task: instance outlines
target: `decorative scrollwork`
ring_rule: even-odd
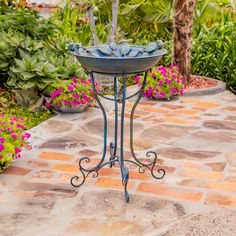
[[[141,173],[145,173],[145,170],[143,166],[139,166],[138,170],[140,174]]]
[[[166,172],[164,169],[158,169],[157,172],[161,174],[160,176],[156,176],[154,172],[154,168],[152,168],[151,171],[151,175],[156,179],[161,179],[165,176]]]
[[[77,182],[81,179],[80,178],[79,176],[73,176],[70,181],[71,185],[74,187],[78,188],[83,185],[88,176],[91,175],[93,179],[94,178],[97,178],[98,176],[98,170],[90,171],[85,174],[83,170],[81,169],[80,168],[80,172],[82,176],[81,183],[78,184]]]

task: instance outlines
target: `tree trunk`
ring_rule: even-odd
[[[197,0],[175,0],[174,5],[175,5],[174,24],[173,26],[174,30],[173,41],[174,39],[173,46],[173,52],[172,63],[175,65],[179,66],[182,74],[184,76],[188,79],[190,76],[191,57],[192,37],[192,28],[194,16],[194,10],[196,3]]]
[[[93,10],[93,6],[91,5],[87,10],[87,11],[89,18],[90,29],[92,34],[92,45],[95,46],[99,44],[100,43],[98,38],[97,35],[95,23],[94,18]]]
[[[117,26],[118,16],[118,12],[119,0],[112,0],[112,21],[111,25],[110,32],[107,42],[110,43],[115,41],[115,34]]]

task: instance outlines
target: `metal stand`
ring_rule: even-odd
[[[128,167],[124,165],[124,162],[128,162],[137,165],[140,173],[144,173],[146,169],[149,170],[152,176],[156,179],[162,179],[165,175],[165,169],[158,169],[157,173],[161,174],[158,176],[154,173],[154,169],[157,159],[157,154],[152,151],[146,152],[146,157],[152,158],[152,161],[145,163],[139,160],[136,156],[134,152],[133,143],[133,119],[135,110],[141,98],[146,84],[147,76],[149,70],[145,71],[145,75],[143,83],[139,91],[132,95],[127,97],[126,92],[126,79],[127,75],[119,75],[123,77],[122,97],[118,99],[117,78],[118,77],[114,77],[114,98],[107,97],[102,95],[96,91],[95,86],[95,82],[93,72],[90,72],[92,82],[93,90],[97,102],[102,111],[104,120],[104,138],[103,153],[100,162],[94,167],[89,169],[83,167],[83,162],[90,163],[90,157],[84,157],[79,160],[79,166],[82,177],[76,176],[72,177],[70,182],[72,186],[78,188],[83,185],[88,176],[92,173],[92,177],[96,178],[100,169],[107,165],[111,168],[115,165],[116,161],[119,165],[121,173],[122,183],[124,187],[124,194],[126,202],[129,202],[129,195],[127,190],[127,186],[129,178],[129,171]],[[115,113],[115,127],[114,142],[110,142],[110,157],[108,161],[104,162],[106,154],[107,140],[107,118],[105,110],[98,97],[98,95],[108,100],[114,101]],[[130,120],[130,148],[132,156],[134,160],[125,159],[124,154],[124,122],[125,106],[126,100],[135,96],[138,95],[137,99],[133,106],[131,113]],[[121,104],[120,143],[120,153],[121,154],[117,155],[118,133],[118,106],[119,102]]]

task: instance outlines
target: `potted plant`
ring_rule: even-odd
[[[174,96],[179,95],[183,95],[185,86],[185,79],[180,73],[180,69],[178,66],[170,65],[170,67],[168,68],[161,66],[158,67],[153,69],[151,74],[148,75],[146,85],[144,91],[143,96],[152,99],[165,99],[169,100]],[[139,77],[138,75],[135,79],[136,84],[140,87],[142,86],[143,80],[144,78]]]
[[[63,112],[84,112],[88,105],[89,105],[93,103],[95,98],[94,98],[91,81],[90,79],[78,78],[74,75],[71,80],[62,81],[58,81],[57,83],[52,84],[52,90],[50,94],[51,100],[46,102],[45,105],[48,108],[50,108],[56,111]],[[95,86],[99,86],[98,85],[95,81]]]
[[[26,143],[27,139],[31,137],[30,133],[24,132],[24,120],[23,118],[19,118],[15,116],[9,117],[3,114],[0,114],[0,172],[1,172],[5,169],[10,166],[11,161],[15,160],[16,159],[21,158],[21,154],[20,154],[23,148],[27,148],[30,146]]]

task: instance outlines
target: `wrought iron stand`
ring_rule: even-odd
[[[83,162],[90,163],[90,157],[84,157],[79,160],[79,166],[82,177],[76,176],[72,177],[70,182],[72,186],[78,188],[83,185],[87,177],[92,173],[92,177],[96,178],[100,169],[107,165],[111,168],[115,165],[116,161],[119,165],[121,173],[122,183],[124,187],[124,194],[126,202],[129,202],[129,195],[127,190],[127,186],[129,178],[129,171],[128,167],[124,165],[124,162],[128,162],[137,165],[140,173],[144,173],[146,169],[149,170],[152,176],[156,179],[162,179],[165,175],[165,169],[159,169],[155,170],[159,175],[159,176],[155,174],[154,169],[157,159],[157,155],[154,151],[149,151],[146,153],[146,157],[153,158],[151,162],[145,163],[137,158],[134,152],[133,143],[133,119],[135,110],[142,96],[146,83],[147,77],[149,70],[146,69],[143,83],[139,91],[130,96],[127,96],[126,91],[126,79],[128,75],[123,75],[117,74],[114,78],[114,98],[107,97],[102,95],[95,89],[95,85],[94,72],[90,71],[91,78],[92,82],[93,90],[97,102],[102,111],[104,120],[104,138],[103,153],[100,161],[95,167],[91,168],[83,168]],[[107,142],[107,118],[105,110],[99,99],[99,95],[100,96],[108,100],[114,101],[115,113],[115,127],[114,142],[110,142],[110,157],[108,161],[104,162],[105,161]],[[124,119],[126,99],[127,100],[137,95],[138,96],[136,102],[135,102],[131,111],[130,122],[130,148],[132,156],[134,160],[125,159],[124,154]],[[119,102],[121,104],[120,139],[120,150],[119,155],[117,154],[118,136],[118,106]],[[123,81],[122,94],[121,98],[118,98],[117,77],[122,76]]]

